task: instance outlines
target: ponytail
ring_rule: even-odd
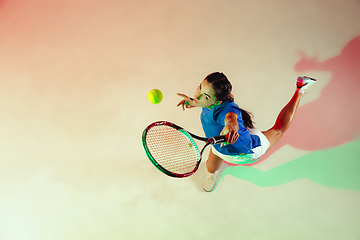
[[[247,129],[251,129],[254,128],[253,124],[254,122],[252,120],[253,114],[245,110],[240,108],[241,109],[241,113],[243,121],[244,121],[244,125]]]

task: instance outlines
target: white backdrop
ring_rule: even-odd
[[[206,75],[215,71],[223,71],[232,82],[236,103],[255,114],[256,127],[263,130],[271,127],[280,110],[292,96],[297,75],[309,74],[320,80],[301,102],[302,106],[316,99],[331,77],[330,72],[296,72],[294,66],[300,59],[300,50],[310,58],[316,55],[320,61],[336,56],[349,41],[360,34],[360,2],[356,0],[336,1],[321,0],[309,1],[258,0],[254,1],[187,1],[134,1],[92,0],[88,1],[0,0],[0,240],[19,239],[212,239],[359,239],[360,191],[324,187],[304,179],[273,187],[261,187],[231,176],[225,176],[213,193],[204,193],[200,183],[205,172],[204,166],[192,177],[185,179],[172,179],[162,174],[151,165],[142,149],[141,136],[143,129],[150,123],[157,120],[170,120],[199,135],[203,134],[199,120],[200,108],[183,111],[175,105],[181,100],[175,93],[192,94]],[[309,153],[286,145],[265,161],[253,167],[265,171]],[[160,89],[164,95],[163,103],[154,105],[147,101],[147,92],[154,88]]]

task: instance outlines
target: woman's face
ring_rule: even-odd
[[[211,84],[208,83],[206,79],[202,81],[196,91],[194,96],[197,102],[199,107],[208,107],[212,105],[216,102],[215,92],[211,85]]]

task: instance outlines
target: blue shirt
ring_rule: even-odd
[[[227,113],[232,112],[238,115],[238,119],[239,131],[238,129],[239,136],[238,140],[234,144],[230,144],[222,147],[218,144],[214,145],[215,149],[221,153],[227,155],[232,155],[249,154],[253,153],[252,149],[261,145],[259,136],[252,134],[245,128],[243,118],[242,120],[241,110],[236,103],[227,101],[226,101],[221,104],[214,107],[211,110],[207,108],[202,108],[201,117],[201,121],[203,129],[207,138],[219,136],[222,130],[225,126],[224,120]]]

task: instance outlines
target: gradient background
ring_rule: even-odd
[[[171,1],[157,0],[139,1],[92,0],[88,1],[0,0],[0,240],[67,239],[260,239],[327,239],[360,239],[360,115],[359,111],[360,63],[360,0],[332,1],[328,0],[306,1],[265,0],[245,1],[225,0]],[[149,123],[159,120],[172,121],[197,134],[203,135],[199,119],[200,109],[183,110],[175,106],[180,100],[176,92],[192,95],[205,76],[214,71],[223,71],[233,84],[235,100],[241,107],[253,113],[257,128],[264,131],[272,126],[277,115],[293,94],[297,75],[309,75],[319,80],[303,98],[293,126],[274,150],[253,166],[222,167],[220,181],[213,193],[204,193],[201,183],[205,170],[204,161],[196,174],[187,179],[174,179],[161,174],[148,160],[141,146],[141,133]],[[164,93],[164,101],[156,106],[147,101],[147,92],[155,87]]]

